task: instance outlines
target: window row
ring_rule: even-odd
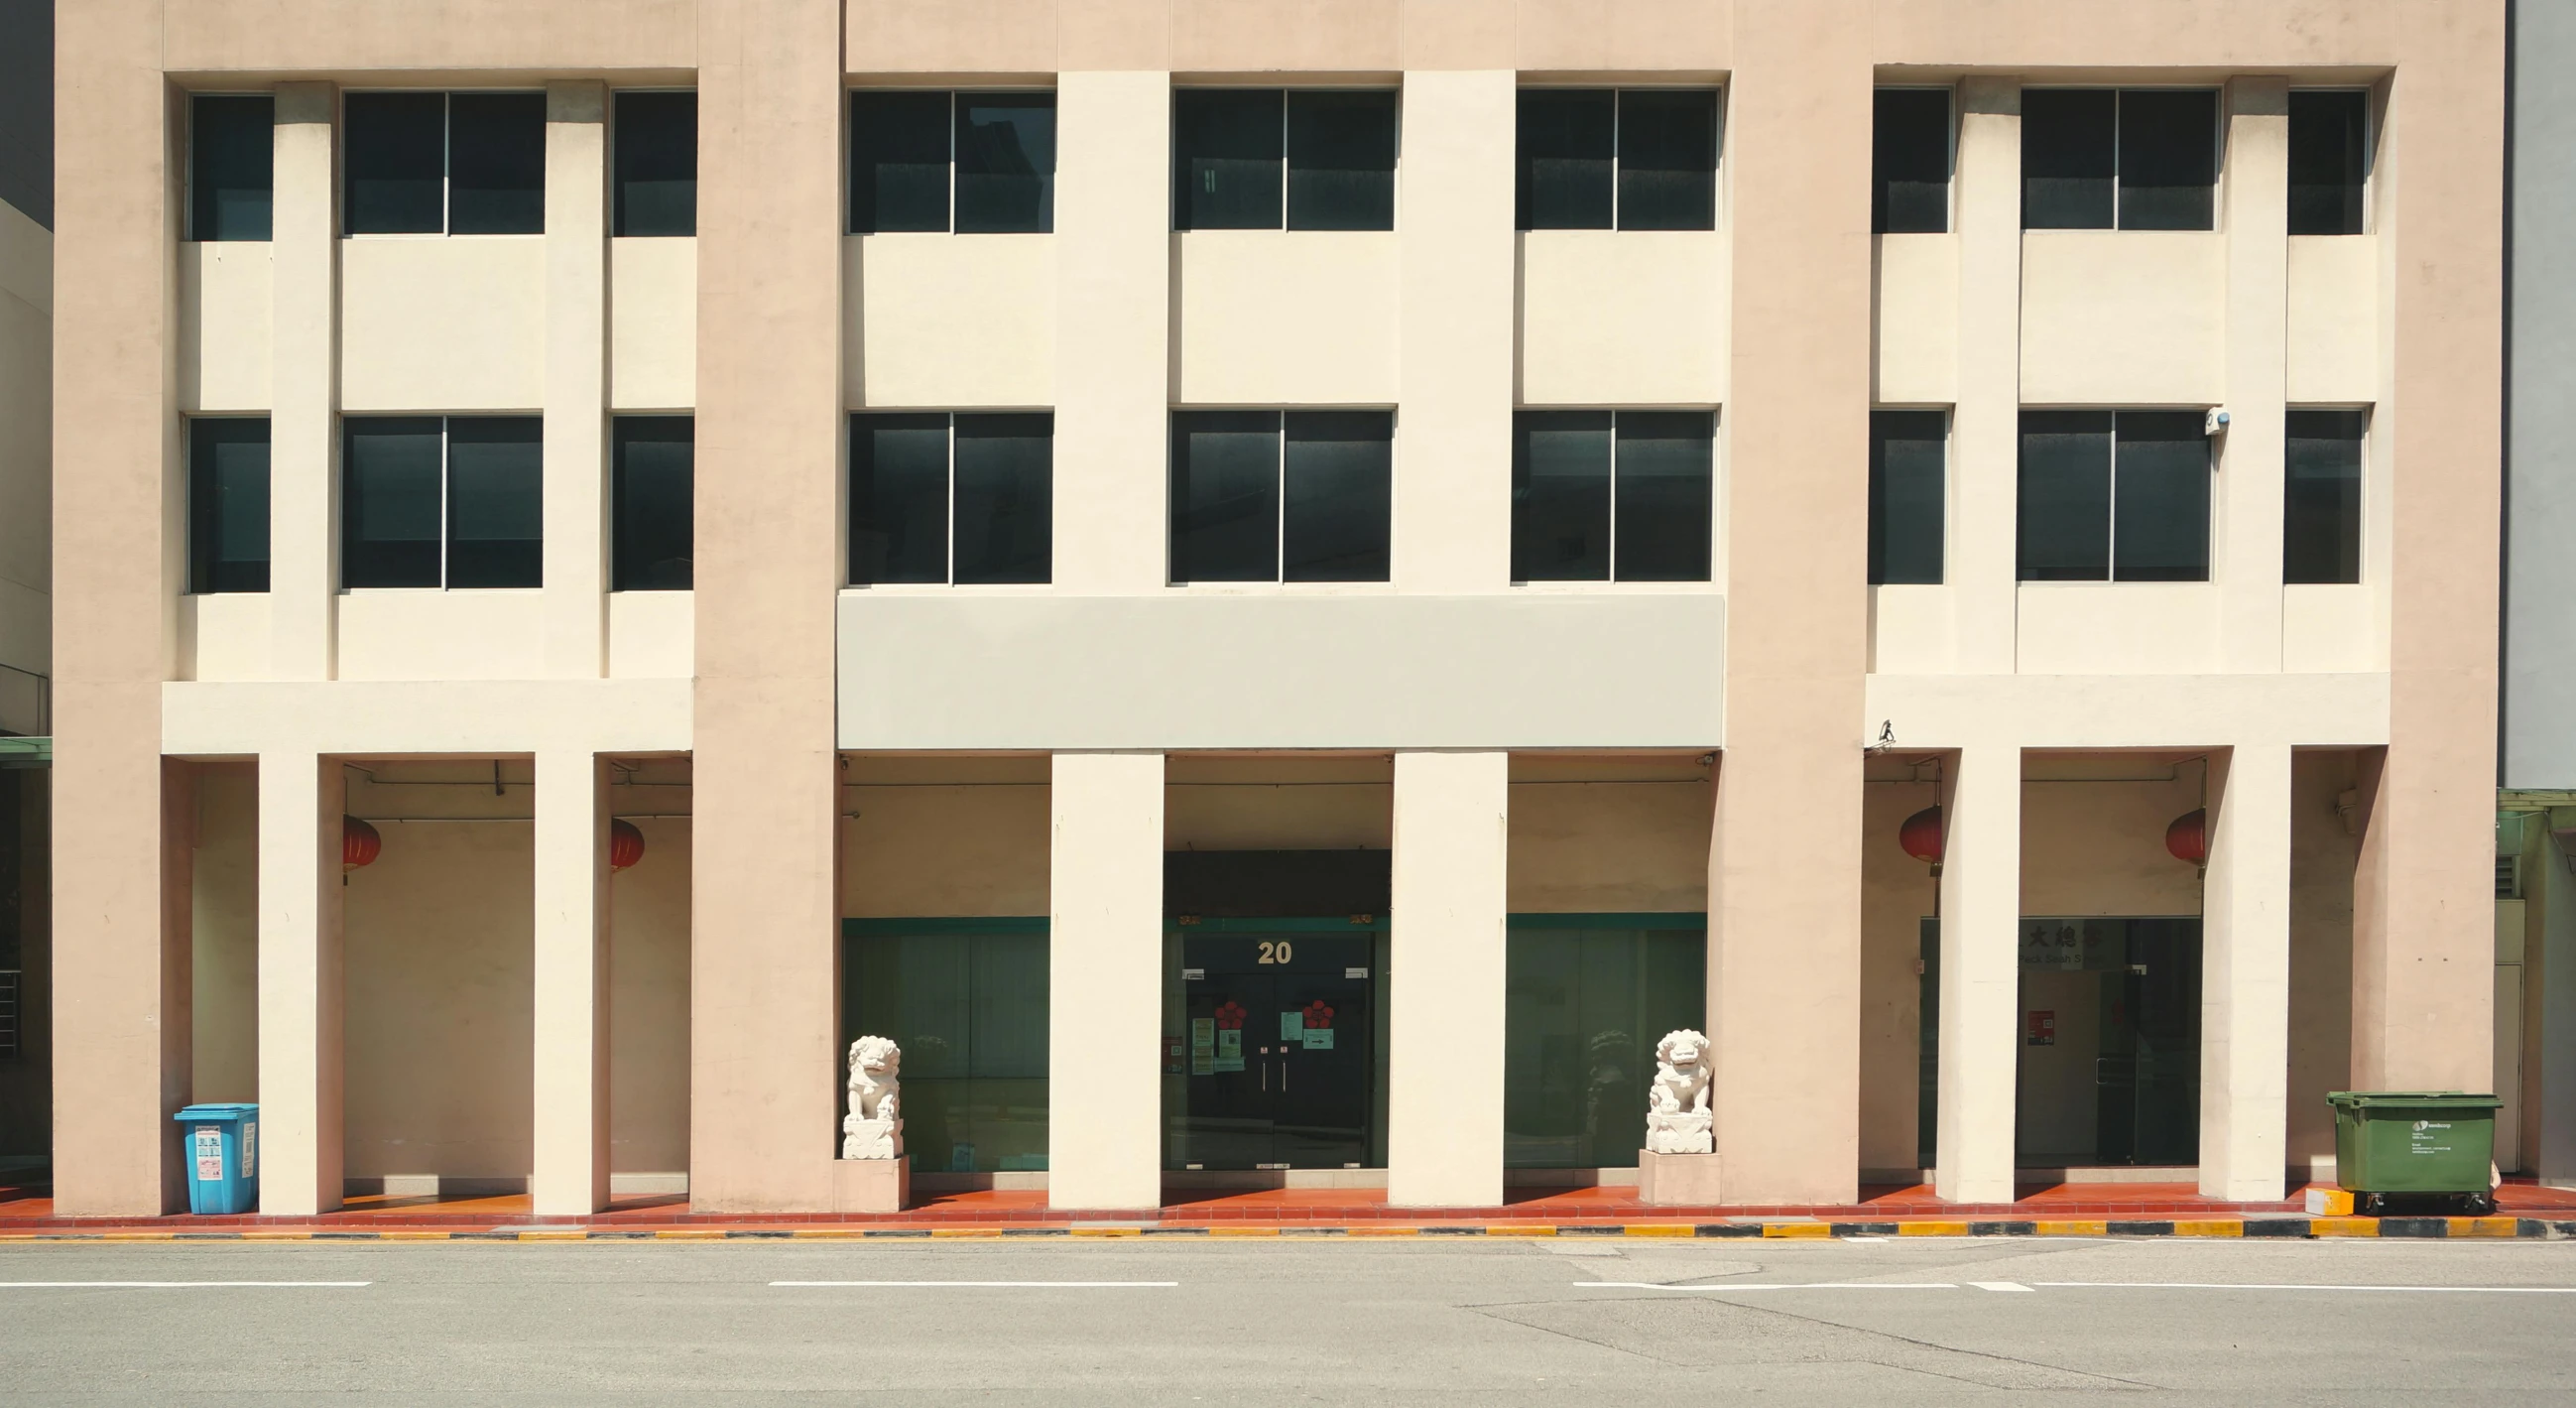
[[[2022,411],[2017,472],[2016,576],[2023,581],[2208,581],[2214,462],[2203,412],[2160,410]],[[2349,584],[2361,581],[2362,488],[2367,457],[2368,411],[2347,409],[2295,409],[2286,414],[2282,579],[2289,584]],[[1937,410],[1880,410],[1872,414],[1868,493],[1868,577],[1872,584],[1940,584],[1944,579],[1948,414]]]
[[[1169,579],[1174,583],[1390,581],[1394,494],[1394,414],[1387,410],[1175,410],[1169,443]],[[1046,412],[883,412],[850,417],[847,545],[849,584],[1045,584],[1053,578],[1053,414]],[[1652,410],[1552,410],[1515,413],[1510,468],[1510,567],[1516,582],[1700,582],[1712,578],[1715,493],[1713,412]],[[344,587],[531,588],[543,585],[543,422],[536,416],[351,416],[341,426],[341,582]],[[2214,462],[2201,411],[2029,410],[2020,415],[2016,572],[2025,581],[2203,581],[2209,578]],[[686,590],[692,583],[693,423],[687,416],[625,415],[610,422],[610,589]],[[265,417],[201,417],[189,421],[190,591],[265,592],[270,562],[269,423]],[[2368,411],[2295,408],[2286,415],[2282,580],[2297,585],[2359,582]],[[1871,584],[1940,584],[1945,578],[1949,421],[1946,411],[1888,409],[1871,414],[1867,493],[1868,573]]]
[[[542,92],[351,92],[342,98],[341,231],[349,235],[480,235],[544,233],[546,98]],[[695,234],[698,99],[689,91],[627,91],[614,94],[610,126],[611,232],[622,238]],[[274,100],[268,95],[212,94],[194,96],[189,107],[188,239],[207,241],[269,241],[273,233]]]
[[[374,416],[345,418],[341,438],[340,584],[351,588],[533,588],[543,586],[542,418],[533,416]],[[693,418],[682,416],[615,416],[611,426],[609,571],[612,590],[687,590],[692,584]],[[203,417],[189,421],[190,591],[197,593],[262,592],[271,587],[270,422],[266,417]]]
[[[2222,159],[2217,89],[2025,88],[2021,94],[2021,225],[2027,229],[2211,230],[2215,226],[2215,187]],[[1883,233],[1940,233],[1948,231],[1956,139],[1950,88],[1885,88],[1875,94],[1872,230]],[[2359,90],[2291,91],[2288,108],[2288,233],[2295,235],[2359,234],[2365,230],[2365,194],[2370,165],[2367,94]]]

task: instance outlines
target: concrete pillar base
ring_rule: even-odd
[[[1639,1197],[1643,1203],[1654,1206],[1709,1206],[1721,1203],[1721,1156],[1717,1154],[1670,1154],[1641,1149],[1639,1160]]]
[[[910,1164],[908,1155],[890,1159],[842,1159],[834,1161],[834,1194],[833,1211],[843,1213],[889,1213],[903,1211],[909,1204]]]

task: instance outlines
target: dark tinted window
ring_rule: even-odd
[[[2021,414],[2017,526],[2019,579],[2024,580],[2106,580],[2109,576],[2113,414],[2109,412],[2026,411]]]
[[[1280,413],[1267,411],[1193,411],[1172,414],[1170,575],[1173,581],[1277,581],[1279,567]]]
[[[1875,93],[1873,135],[1873,231],[1884,233],[1946,233],[1952,154],[1949,89],[1880,89]]]
[[[1385,581],[1389,579],[1392,413],[1383,411],[1286,412],[1283,478],[1282,579],[1288,581]]]
[[[1051,231],[1056,150],[1056,101],[1053,93],[967,94],[955,98],[955,229],[961,233],[1042,233]]]
[[[1610,579],[1611,486],[1613,414],[1606,411],[1524,411],[1515,413],[1512,474],[1512,577],[1519,581]]]
[[[619,416],[613,420],[612,492],[612,590],[687,590],[693,586],[693,418],[689,416]]]
[[[949,227],[950,95],[944,92],[876,91],[852,94],[849,181],[850,228],[853,233],[948,231]]]
[[[445,230],[446,95],[438,93],[355,93],[344,98],[345,226],[350,234],[441,233]]]
[[[457,417],[448,421],[448,537],[446,585],[452,588],[513,588],[542,586],[542,418],[526,417]]]
[[[1608,229],[1614,226],[1617,119],[1616,94],[1611,90],[1541,90],[1520,91],[1517,108],[1517,224],[1520,229]]]
[[[536,234],[544,230],[544,197],[546,98],[542,93],[458,94],[449,96],[449,233],[457,235]]]
[[[444,516],[442,423],[437,417],[369,417],[344,421],[342,579],[347,587],[439,587]]]
[[[852,417],[849,567],[852,585],[891,583],[945,583],[947,579],[949,416],[939,413],[856,414]]]
[[[1941,411],[1885,410],[1872,412],[1869,475],[1868,580],[1873,584],[1938,584],[1944,580],[1946,417]]]
[[[2022,94],[2023,228],[2113,228],[2116,214],[2118,94],[2110,90],[2025,89]]]
[[[2214,228],[2214,186],[2217,168],[2217,93],[2209,90],[2126,90],[2119,93],[2119,227],[2134,230],[2209,230]]]
[[[1045,583],[1051,579],[1052,414],[1041,413],[961,414],[954,417],[954,580],[959,583]]]
[[[2284,561],[2284,582],[2304,584],[2351,584],[2360,582],[2361,499],[2368,412],[2350,410],[2292,411],[2287,414]]]
[[[1717,133],[1717,96],[1715,90],[1634,90],[1621,92],[1618,101],[1618,228],[1630,230],[1710,230],[1714,228]]]
[[[1283,223],[1284,122],[1282,92],[1276,89],[1194,89],[1175,92],[1175,222],[1178,229],[1278,229]]]
[[[1398,95],[1390,91],[1290,91],[1286,94],[1287,228],[1294,230],[1391,230],[1393,226]]]
[[[697,95],[693,92],[626,92],[615,95],[614,235],[624,237],[695,235],[696,229],[697,153]]]
[[[1620,581],[1706,581],[1710,578],[1713,495],[1712,415],[1707,412],[1616,412],[1616,432],[1613,576]]]
[[[273,158],[273,99],[265,95],[201,95],[192,99],[190,130],[190,238],[201,241],[264,241],[272,238]]]
[[[2295,235],[2338,235],[2364,232],[2363,199],[2367,175],[2366,94],[2356,91],[2292,91],[2289,96],[2289,233]]]
[[[266,418],[199,418],[190,421],[190,590],[195,593],[262,592],[270,587],[270,421]]]
[[[2210,453],[2200,411],[2121,411],[2116,417],[2113,579],[2121,581],[2206,581],[2209,575]]]

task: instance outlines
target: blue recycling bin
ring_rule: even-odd
[[[194,1104],[178,1112],[173,1119],[181,1124],[191,1212],[195,1214],[240,1214],[255,1211],[258,1202],[257,1161],[258,1106],[250,1103]]]

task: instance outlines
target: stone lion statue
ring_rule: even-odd
[[[894,1159],[902,1155],[899,1071],[901,1052],[895,1041],[879,1036],[863,1036],[853,1043],[847,1055],[848,1112],[841,1125],[845,1137],[841,1157],[851,1159]]]
[[[1711,1071],[1707,1055],[1707,1039],[1699,1032],[1685,1029],[1667,1033],[1656,1046],[1657,1069],[1651,1085],[1646,1148],[1651,1152],[1671,1154],[1713,1153],[1713,1118],[1710,1105]]]

